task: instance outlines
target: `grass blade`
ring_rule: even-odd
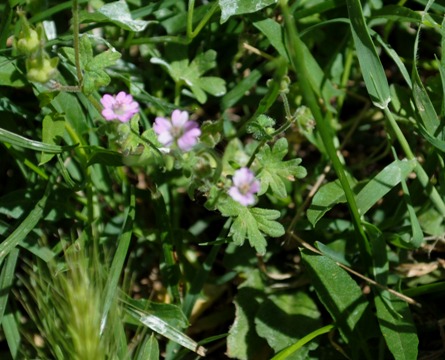
[[[201,356],[205,356],[206,349],[193,340],[182,332],[177,329],[158,317],[152,314],[143,313],[135,309],[127,308],[128,313],[133,317],[152,330],[158,333],[175,342],[176,342]]]
[[[388,82],[382,65],[370,36],[363,14],[362,8],[359,0],[347,0],[347,4],[353,38],[366,87],[369,94],[374,105],[382,109],[386,108],[391,100]]]
[[[312,332],[307,335],[299,340],[295,343],[287,348],[281,351],[270,360],[285,360],[287,359],[301,348],[315,338],[321,335],[329,332],[335,328],[335,326],[331,324],[323,327]]]
[[[18,324],[14,314],[9,311],[3,318],[2,324],[3,330],[10,352],[12,359],[20,359],[19,355],[19,351],[21,342],[21,339]]]
[[[3,318],[7,304],[9,296],[9,292],[13,283],[14,275],[19,253],[19,249],[15,248],[9,254],[1,272],[0,277],[0,325],[2,322]]]
[[[20,147],[29,149],[37,151],[41,151],[45,153],[58,154],[63,152],[64,148],[58,145],[48,144],[26,138],[19,135],[11,132],[7,130],[0,128],[0,142],[7,143]]]
[[[43,196],[39,201],[34,208],[23,221],[0,245],[0,262],[1,264],[8,254],[22,241],[26,238],[26,237],[34,228],[43,217],[43,211],[45,207],[50,191],[51,186],[49,185],[52,183],[48,183],[47,187]]]
[[[104,293],[105,300],[101,322],[101,334],[105,326],[109,310],[118,293],[118,283],[125,261],[130,243],[135,215],[135,195],[132,187],[130,198],[130,203],[127,208],[124,225],[119,238],[119,244],[113,259]]]

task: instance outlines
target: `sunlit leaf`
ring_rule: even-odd
[[[126,30],[137,32],[143,31],[150,23],[153,23],[153,21],[136,20],[133,19],[129,10],[127,2],[123,1],[116,1],[104,5],[95,12],[93,13],[85,11],[81,11],[79,17],[81,22],[100,22],[98,23],[110,22]]]
[[[280,216],[279,211],[270,209],[252,208],[242,205],[227,196],[223,196],[221,200],[218,202],[217,206],[223,216],[232,217],[234,220],[229,233],[232,237],[235,244],[242,246],[246,238],[259,254],[265,254],[267,242],[265,236],[278,237],[284,234],[284,228],[280,223],[276,221]]]
[[[226,22],[231,16],[244,14],[256,12],[270,5],[277,3],[277,0],[218,0],[221,8],[221,23]]]

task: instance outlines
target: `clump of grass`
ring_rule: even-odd
[[[108,326],[101,329],[104,299],[104,273],[105,267],[93,257],[89,257],[85,250],[73,250],[72,246],[69,252],[65,253],[63,263],[51,262],[47,263],[39,262],[28,269],[29,279],[24,279],[28,293],[28,297],[25,291],[20,294],[21,301],[33,322],[36,324],[39,335],[43,338],[43,342],[38,346],[32,341],[38,356],[44,358],[66,359],[83,360],[97,360],[114,358],[117,353],[116,348],[118,343],[114,338],[113,322],[119,312],[116,299],[108,315],[107,322]]]

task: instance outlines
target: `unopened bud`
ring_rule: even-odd
[[[40,43],[39,37],[37,32],[33,29],[26,29],[29,31],[22,31],[20,34],[20,38],[18,39],[16,47],[19,52],[26,55],[31,54],[37,51],[39,47]]]
[[[56,76],[57,72],[58,58],[51,58],[53,59],[45,58],[36,58],[34,59],[28,59],[26,62],[27,72],[27,76],[28,80],[41,83],[45,83],[52,79]]]

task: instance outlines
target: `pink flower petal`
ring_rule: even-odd
[[[116,116],[112,109],[106,108],[102,110],[102,116],[107,120],[113,120],[117,117]]]
[[[109,108],[112,107],[115,101],[114,97],[108,94],[104,94],[100,101],[105,108]]]
[[[189,115],[188,114],[186,111],[181,112],[180,110],[174,110],[172,113],[171,117],[171,121],[174,126],[179,127],[185,127],[183,126],[187,123]]]
[[[171,122],[166,119],[161,117],[157,117],[153,126],[153,128],[156,134],[161,134],[165,132],[170,132],[172,126]]]
[[[124,91],[119,92],[116,96],[116,101],[122,103],[124,103],[127,98],[127,96],[130,96],[132,101],[132,99],[131,95],[127,95]]]

